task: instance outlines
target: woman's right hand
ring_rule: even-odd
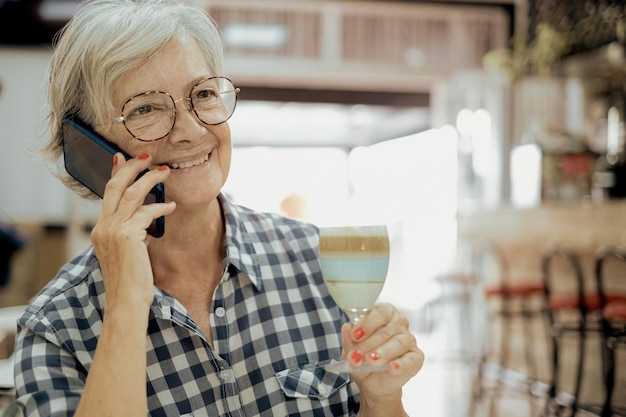
[[[153,275],[147,248],[152,238],[148,234],[146,230],[155,218],[169,214],[175,210],[175,202],[144,205],[144,200],[149,191],[158,183],[166,180],[170,172],[168,167],[164,165],[151,170],[140,178],[136,179],[141,172],[150,168],[152,157],[147,153],[126,161],[122,153],[114,155],[114,166],[111,179],[107,183],[103,197],[101,214],[91,233],[91,240],[96,252],[102,272],[107,298],[107,307],[112,308],[120,304],[137,307],[137,303],[149,307],[153,298]]]
[[[165,203],[144,205],[144,200],[149,191],[159,182],[165,181],[170,174],[167,166],[153,169],[137,179],[138,174],[150,168],[151,158],[147,153],[126,161],[122,154],[115,155],[112,177],[106,185],[100,216],[90,236],[100,264],[106,293],[103,324],[94,356],[75,417],[114,415],[126,415],[135,416],[144,415],[148,406],[145,379],[147,365],[146,348],[146,334],[149,318],[149,311],[153,298],[153,274],[147,248],[153,238],[145,231],[153,219],[171,213],[176,207],[174,203]]]

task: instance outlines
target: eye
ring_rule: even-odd
[[[135,114],[140,115],[144,115],[149,113],[154,110],[154,106],[150,104],[145,104],[135,109],[132,113]]]
[[[171,99],[166,94],[160,93],[151,93],[138,96],[128,101],[124,107],[123,114],[124,118],[143,118],[149,116],[155,116],[162,113],[171,111],[172,107]]]
[[[203,87],[203,88],[194,91],[192,98],[194,100],[213,100],[219,97],[219,94],[217,90],[212,88]]]

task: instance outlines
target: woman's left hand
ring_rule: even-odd
[[[410,379],[420,371],[424,361],[424,354],[417,344],[416,338],[409,330],[409,323],[407,318],[400,314],[398,310],[390,304],[383,303],[375,305],[357,325],[345,324],[342,329],[343,349],[343,355],[354,367],[388,365],[388,369],[384,371],[370,372],[352,372],[352,376],[361,390],[361,406],[376,410],[386,410],[389,416],[393,415],[394,407],[401,407],[400,401],[402,393],[402,386]],[[374,411],[372,415],[378,414]]]

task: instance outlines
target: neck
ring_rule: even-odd
[[[165,233],[163,237],[158,239],[151,239],[148,247],[154,270],[158,265],[164,266],[179,263],[181,259],[190,260],[197,262],[211,258],[212,262],[221,258],[225,235],[225,228],[219,202],[215,199],[211,204],[200,209],[186,209],[179,207],[171,214],[165,217]],[[186,254],[181,258],[180,254]]]

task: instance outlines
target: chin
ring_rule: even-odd
[[[178,207],[186,207],[191,208],[195,206],[201,207],[211,203],[216,199],[221,189],[214,189],[211,187],[205,187],[200,191],[197,186],[193,189],[189,189],[182,191],[178,190],[175,192],[167,193],[167,184],[166,187],[166,201],[175,201]]]

